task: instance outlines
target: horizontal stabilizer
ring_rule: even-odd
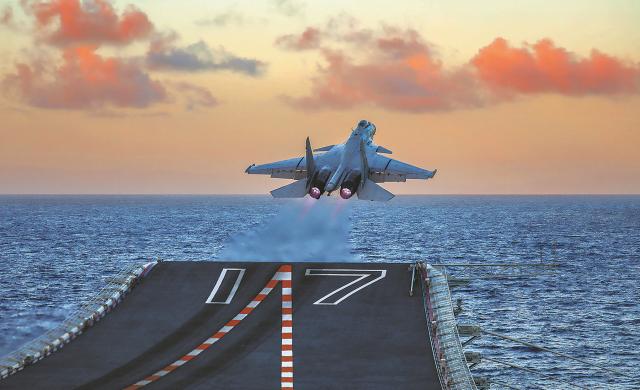
[[[367,179],[365,183],[357,192],[358,199],[362,200],[381,201],[387,201],[393,198],[395,194],[393,194],[371,180]]]
[[[319,148],[313,150],[317,152],[324,151],[328,151],[332,149],[335,145],[330,145]]]
[[[300,198],[305,196],[307,192],[306,180],[299,180],[279,188],[275,189],[270,192],[274,198]]]

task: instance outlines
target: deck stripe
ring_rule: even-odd
[[[147,377],[125,388],[125,390],[132,390],[141,388],[160,379],[196,357],[221,339],[248,316],[272,291],[280,282],[282,289],[282,316],[281,335],[282,339],[281,346],[281,389],[293,389],[293,341],[292,332],[293,328],[292,317],[292,269],[291,265],[281,265],[268,283],[242,311],[215,333],[191,351],[167,366]]]
[[[293,330],[292,311],[293,306],[291,274],[289,272],[289,278],[282,280],[282,298],[281,302],[282,308],[281,333],[281,389],[293,389]]]

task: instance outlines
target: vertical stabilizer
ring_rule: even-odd
[[[362,189],[368,179],[369,173],[368,161],[367,161],[365,145],[363,140],[361,140],[360,143],[360,149],[361,171],[361,181],[358,188]]]
[[[305,160],[306,160],[307,181],[310,182],[315,172],[315,163],[313,153],[310,142],[309,137],[307,137],[306,140],[306,156]]]

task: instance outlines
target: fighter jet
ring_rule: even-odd
[[[408,179],[429,179],[434,177],[438,170],[431,171],[420,168],[380,155],[379,153],[392,154],[390,150],[372,143],[377,128],[374,124],[362,119],[352,131],[348,139],[342,144],[326,146],[312,150],[309,138],[306,139],[306,155],[273,163],[258,165],[253,164],[244,171],[249,174],[265,174],[275,178],[283,178],[297,180],[292,183],[271,191],[272,196],[276,198],[295,198],[307,195],[318,200],[324,192],[328,195],[339,188],[339,194],[344,199],[349,199],[355,194],[360,200],[387,201],[393,198],[393,194],[376,183],[387,182],[404,182]]]

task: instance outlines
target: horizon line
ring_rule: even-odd
[[[0,196],[258,196],[270,197],[269,193],[176,193],[102,193],[84,192],[82,193],[0,193]],[[640,193],[406,193],[402,194],[393,194],[397,197],[408,196],[640,196]]]

